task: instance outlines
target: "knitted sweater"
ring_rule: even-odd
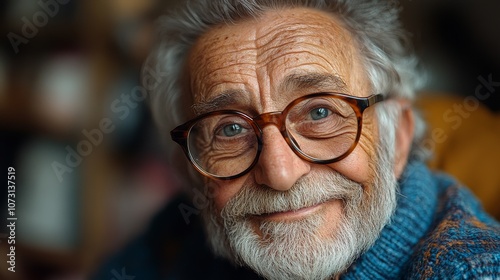
[[[422,163],[414,162],[407,166],[399,184],[398,205],[390,223],[383,229],[378,239],[370,249],[356,260],[352,266],[342,275],[340,279],[500,279],[500,224],[483,211],[480,204],[469,190],[461,186],[451,178],[443,174],[433,174]],[[262,279],[246,268],[235,268],[222,259],[213,257],[206,244],[200,223],[186,224],[180,214],[178,207],[182,201],[169,203],[165,210],[156,217],[148,231],[112,259],[95,275],[94,279],[111,279],[115,276],[124,279],[190,279]]]

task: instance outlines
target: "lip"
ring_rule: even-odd
[[[262,220],[295,220],[300,219],[313,214],[320,210],[324,205],[326,203],[322,203],[311,206],[303,208],[296,210],[287,211],[264,214],[253,216],[255,217]]]

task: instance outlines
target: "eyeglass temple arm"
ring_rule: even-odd
[[[374,94],[376,95],[369,96],[368,99],[368,106],[372,106],[372,105],[382,101],[386,99],[385,98],[382,94]]]
[[[171,139],[175,141],[176,142],[180,143],[186,140],[187,138],[187,131],[184,130],[177,127],[178,128],[173,129],[170,133]]]

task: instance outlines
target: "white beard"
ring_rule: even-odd
[[[283,193],[266,186],[244,186],[226,205],[219,216],[212,203],[204,213],[205,222],[209,240],[215,253],[239,265],[246,265],[267,279],[327,279],[343,273],[357,257],[373,245],[383,227],[388,223],[396,205],[397,181],[393,173],[392,153],[378,149],[378,159],[370,164],[374,177],[370,185],[363,186],[333,171],[307,175],[296,182],[290,190]],[[300,220],[283,222],[275,221],[260,222],[262,237],[257,234],[248,216],[274,212],[294,210],[315,205],[332,199],[339,199],[344,203],[340,221],[335,221],[337,228],[329,237],[319,236],[318,231],[327,222],[321,215],[312,215]]]

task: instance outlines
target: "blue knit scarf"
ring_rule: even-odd
[[[500,279],[500,224],[483,210],[480,203],[468,189],[459,185],[455,180],[444,174],[432,174],[422,162],[410,162],[399,182],[398,205],[390,223],[382,231],[379,238],[371,248],[357,260],[340,279],[459,279]]]

